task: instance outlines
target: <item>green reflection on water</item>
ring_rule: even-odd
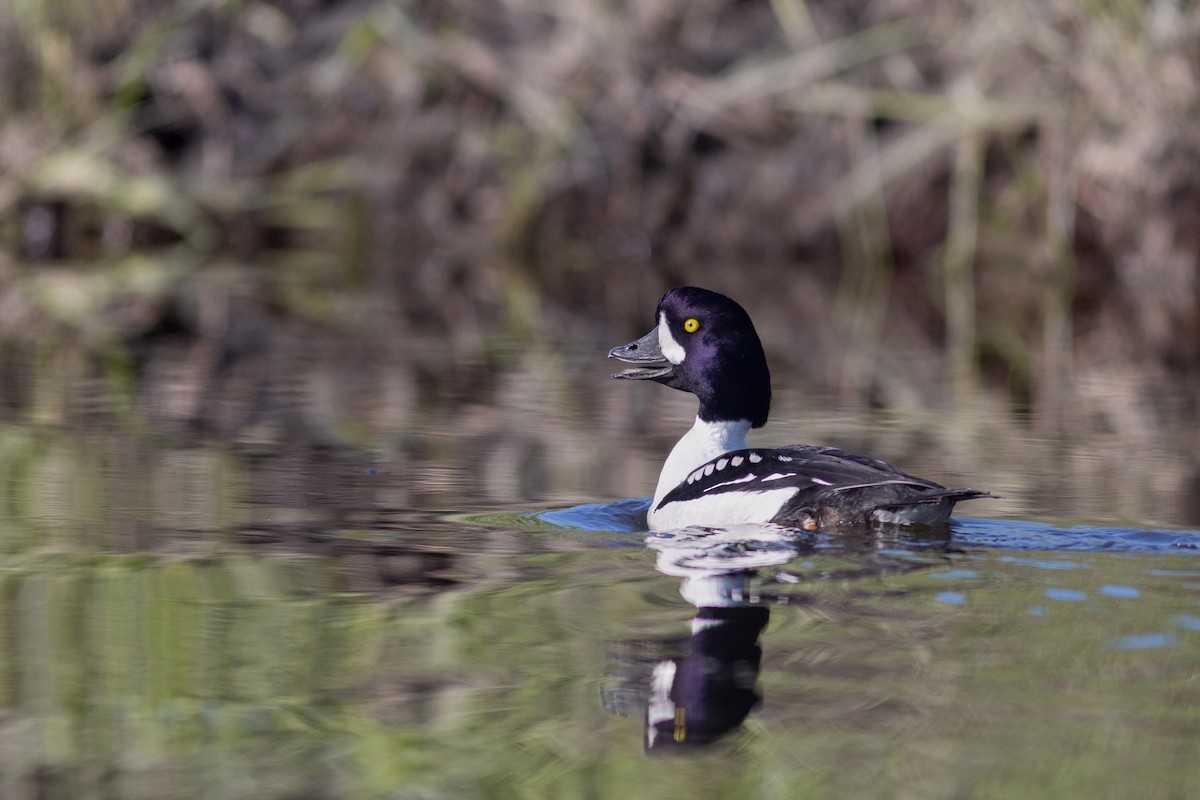
[[[614,643],[680,636],[694,610],[678,599],[676,580],[651,573],[648,552],[588,548],[565,552],[492,556],[493,574],[476,583],[410,600],[345,593],[338,561],[323,557],[226,554],[201,558],[48,555],[14,564],[10,556],[0,585],[3,793],[5,797],[684,797],[688,796],[941,797],[1184,797],[1200,790],[1193,749],[1200,726],[1200,634],[1175,626],[1178,644],[1160,649],[1118,650],[1111,645],[1123,636],[1163,630],[1182,609],[1195,610],[1200,593],[1180,591],[1177,577],[1149,575],[1149,570],[1179,567],[1179,558],[1081,555],[1077,571],[1048,570],[988,553],[963,563],[883,577],[780,585],[763,645],[762,705],[739,731],[711,749],[677,758],[648,758],[642,753],[640,719],[608,716],[599,701]],[[1108,597],[1097,590],[1112,583],[1140,588],[1138,599]],[[1057,587],[1085,593],[1081,602],[1048,601],[1046,590]],[[946,590],[962,594],[963,606],[937,602]]]
[[[986,550],[871,553],[848,548],[813,551],[759,580],[771,618],[762,637],[761,706],[717,745],[675,757],[645,756],[641,717],[606,713],[603,693],[629,679],[613,654],[655,652],[686,635],[696,610],[681,599],[679,580],[655,572],[656,557],[637,534],[556,530],[517,514],[459,515],[449,522],[423,508],[421,481],[356,453],[246,455],[229,446],[160,446],[136,436],[0,426],[0,797],[253,798],[889,797],[936,798],[1186,797],[1200,795],[1194,745],[1200,735],[1200,565],[1192,556]],[[464,486],[450,481],[439,497],[460,495]],[[427,453],[421,467],[448,464]]]

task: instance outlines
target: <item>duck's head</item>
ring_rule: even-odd
[[[656,327],[639,340],[611,349],[608,356],[637,366],[615,374],[614,378],[655,381],[694,394],[700,399],[699,417],[705,421],[749,420],[754,428],[765,424],[770,406],[770,377],[761,343],[749,316],[738,303],[718,293],[694,287],[682,287],[668,291],[659,302],[656,312]]]

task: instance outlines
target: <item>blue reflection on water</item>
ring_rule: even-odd
[[[1148,552],[1200,553],[1200,531],[1144,530],[1089,526],[1059,527],[1028,521],[963,518],[954,520],[955,543],[963,545],[1019,550],[1125,552],[1149,553]]]
[[[1200,632],[1200,612],[1167,614],[1169,630],[1117,636],[1141,623],[1115,624],[1119,614],[1162,598],[1163,593],[1136,586],[1143,575],[1196,578],[1200,571],[1148,569],[1138,557],[1108,559],[1099,554],[1197,554],[1200,532],[1078,526],[1064,527],[1018,520],[956,519],[936,536],[914,528],[882,526],[844,536],[835,530],[810,533],[769,525],[742,525],[649,533],[644,522],[649,499],[636,498],[608,504],[591,504],[525,514],[522,520],[558,528],[634,535],[610,538],[630,546],[635,542],[654,550],[658,572],[681,579],[680,595],[699,610],[692,621],[693,635],[677,655],[657,660],[623,683],[625,695],[644,705],[647,749],[671,748],[684,744],[708,744],[736,727],[761,700],[755,681],[767,606],[809,597],[790,591],[792,584],[883,575],[915,568],[952,590],[930,592],[934,603],[955,607],[954,615],[971,614],[971,607],[987,608],[1003,592],[1010,576],[1023,576],[1027,581],[1016,583],[1042,591],[1045,598],[1021,599],[1026,614],[1040,627],[1078,618],[1081,611],[1100,628],[1094,649],[1116,651],[1152,651],[1173,647]],[[706,664],[743,662],[753,666],[744,683],[714,684],[700,680],[688,653],[703,655]],[[1087,571],[1129,564],[1126,573],[1106,572],[1084,591],[1055,584],[1072,579],[1091,581]],[[753,656],[722,655],[723,635],[739,631],[738,644]],[[993,581],[996,561],[1003,564],[1004,581]],[[760,615],[746,623],[735,615],[750,610]],[[716,695],[732,687],[738,690],[724,700]],[[1189,584],[1172,581],[1176,590]],[[975,561],[990,566],[975,570]],[[699,725],[714,720],[710,730]]]
[[[525,515],[525,519],[532,519],[566,528],[593,531],[624,532],[647,532],[646,513],[649,507],[651,498],[632,498],[609,503],[586,504],[571,507],[530,513]]]
[[[979,547],[1021,551],[1073,551],[1200,554],[1200,531],[1145,530],[1088,526],[1060,527],[1029,521],[964,518],[957,518],[951,523],[955,545],[962,547]],[[568,529],[617,532],[646,532],[645,514],[649,506],[650,498],[632,498],[611,503],[586,504],[567,508],[533,512],[524,517]],[[1028,564],[1043,569],[1076,569],[1084,566],[1075,561],[1040,558],[1029,560]]]
[[[1033,567],[1044,570],[1072,570],[1082,568],[1084,564],[1076,560],[1069,560],[1064,558],[1054,559],[1008,556],[1003,556],[999,560],[1004,562]]]
[[[1162,648],[1172,646],[1178,642],[1178,635],[1171,633],[1156,632],[1150,633],[1130,635],[1119,638],[1112,643],[1111,649],[1118,650],[1142,650]]]
[[[978,571],[970,569],[948,569],[942,571],[936,572],[931,575],[932,578],[942,580],[950,580],[971,579],[978,578],[980,575]]]

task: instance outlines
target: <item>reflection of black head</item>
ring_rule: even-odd
[[[755,690],[762,655],[757,639],[769,620],[769,611],[764,606],[746,607],[701,608],[692,623],[694,632],[689,641],[690,649],[685,656],[660,662],[655,668],[651,699],[647,708],[646,749],[659,751],[683,746],[709,744],[741,723],[761,698]]]

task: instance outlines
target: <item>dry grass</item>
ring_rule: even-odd
[[[687,282],[727,290],[752,308],[775,358],[815,385],[839,389],[847,401],[934,405],[983,385],[1034,411],[1047,432],[1148,434],[1191,422],[1200,408],[1200,140],[1193,135],[1200,122],[1200,12],[1167,0],[953,2],[898,0],[848,6],[714,0],[694,3],[502,0],[486,2],[196,3],[111,0],[104,4],[23,0],[0,12],[0,66],[11,79],[0,96],[0,242],[0,328],[15,336],[53,313],[36,292],[47,264],[90,280],[89,320],[65,320],[112,348],[154,337],[194,292],[223,293],[271,321],[351,327],[359,320],[385,321],[376,338],[422,333],[451,337],[455,352],[487,353],[497,342],[551,327],[576,335],[638,327],[661,288]],[[143,291],[120,282],[121,264],[148,250],[177,267]],[[194,336],[221,340],[219,316],[187,328]]]

